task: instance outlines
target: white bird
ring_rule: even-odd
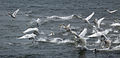
[[[37,35],[39,34],[39,29],[35,27],[36,28],[28,28],[27,30],[23,31],[24,34],[33,33]]]
[[[31,39],[36,37],[36,35],[32,33],[33,34],[27,34],[23,36],[18,38],[19,39],[27,39],[25,38]]]
[[[17,39],[26,39],[33,40],[32,43],[35,43],[36,39],[36,36],[38,35],[36,35],[32,33],[33,34],[27,34],[20,37]]]
[[[58,25],[61,27],[59,28],[62,28],[66,30],[66,31],[70,31],[72,29],[70,27],[72,26],[69,24],[66,26],[63,24]]]
[[[76,32],[71,32],[75,37],[76,39],[75,40],[78,46],[79,45],[82,47],[87,48],[86,45],[86,40],[85,35],[87,32],[87,28],[84,28],[84,29],[78,36]]]
[[[47,36],[51,36],[56,35],[54,34],[56,33],[52,32]]]
[[[114,26],[120,26],[120,23],[112,23],[110,26],[116,27]]]
[[[80,37],[84,37],[85,36],[87,32],[87,28],[82,29],[84,30],[79,34]]]
[[[106,30],[99,32],[101,31],[97,31],[97,32],[93,34],[88,36],[89,37],[98,37],[103,35],[107,35],[110,31],[113,31],[110,29],[106,29]]]
[[[102,18],[98,19],[100,20],[95,21],[97,25],[97,28],[100,28],[100,23],[101,25],[102,20],[106,19],[104,17]],[[95,20],[96,20],[96,19],[95,18]]]
[[[39,23],[42,21],[38,18],[38,19],[34,21],[36,22],[38,27],[39,27]]]
[[[107,10],[107,12],[111,13],[111,14],[116,12],[117,11],[119,10]]]
[[[12,13],[13,14],[9,13],[8,13],[12,18],[16,18],[16,14],[18,13],[19,9],[17,9],[17,10]]]
[[[87,22],[89,25],[90,23],[88,20],[92,18],[95,13],[93,11],[92,14],[91,14],[87,17],[82,20],[86,20],[84,21]]]
[[[105,38],[103,39],[98,39],[98,41],[94,43],[100,43],[100,44],[102,48],[107,48],[108,50],[111,46],[111,40],[108,40],[110,39],[105,36],[111,31],[113,30],[111,29],[107,29],[103,31],[99,32],[101,31],[97,30],[96,26],[93,26],[95,31],[95,33],[91,35],[87,36],[90,37],[99,37],[103,36]]]
[[[86,48],[87,50],[86,43],[86,39],[88,39],[83,36],[85,36],[87,32],[87,28],[84,28],[84,29],[79,35],[75,32],[70,29],[70,24],[66,25],[68,26],[62,25],[61,25],[63,28],[75,36],[76,39],[75,40],[76,45],[80,45],[82,48]]]
[[[105,40],[103,40],[101,44],[103,45],[100,47],[105,48],[109,48],[110,50],[111,44],[111,39],[110,41],[107,37]]]

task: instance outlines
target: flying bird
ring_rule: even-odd
[[[84,28],[83,30],[79,35],[75,32],[71,31],[71,32],[75,37],[76,38],[75,41],[76,44],[81,46],[83,48],[87,49],[86,44],[87,43],[86,40],[85,35],[87,32],[87,28]]]
[[[95,13],[93,11],[92,14],[91,14],[87,17],[82,20],[86,20],[84,21],[88,23],[89,24],[90,24],[89,19],[91,19]]]
[[[117,12],[119,10],[107,10],[107,12],[109,12],[111,14]]]
[[[16,18],[17,12],[18,14],[19,9],[16,10],[12,13],[8,13],[12,18]]]
[[[101,28],[100,27],[101,22],[106,18],[102,17],[104,18],[100,18],[99,20],[95,19],[94,21],[97,26],[97,28]]]
[[[119,28],[120,24],[120,23],[113,23],[109,26],[117,27],[118,26]]]
[[[103,35],[107,35],[110,31],[113,31],[111,29],[107,29],[103,31],[97,31],[97,32],[93,34],[88,36],[89,37],[98,37]]]

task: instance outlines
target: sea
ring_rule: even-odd
[[[0,0],[0,58],[120,58],[120,48],[116,51],[101,51],[96,53],[93,51],[83,51],[76,47],[76,46],[74,43],[74,36],[65,30],[66,29],[60,28],[61,23],[62,24],[66,25],[70,24],[71,25],[71,29],[75,31],[75,32],[79,34],[84,28],[87,28],[87,33],[85,37],[89,36],[89,35],[93,34],[92,32],[93,28],[88,25],[90,24],[85,23],[82,19],[87,17],[88,16],[93,12],[95,13],[93,17],[89,20],[91,24],[94,24],[94,19],[99,19],[103,17],[105,17],[105,18],[102,22],[101,27],[105,30],[107,29],[118,30],[114,32],[111,31],[108,35],[105,35],[113,41],[115,41],[115,39],[119,39],[119,28],[111,27],[110,25],[116,21],[119,22],[120,18],[120,0]],[[36,36],[37,40],[38,41],[34,44],[33,45],[32,40],[27,39],[29,38],[21,39],[18,38],[24,35],[26,35],[22,32],[29,28],[34,28],[34,27],[38,28],[40,34]],[[92,49],[100,47],[98,46],[94,46],[94,45],[98,38],[91,38],[87,40],[87,46]],[[18,9],[20,9],[16,16],[16,18],[13,18],[8,15],[8,13],[13,13],[13,12]],[[119,10],[116,12],[111,14],[105,10]],[[39,18],[40,19],[39,26],[36,26],[35,20]],[[72,15],[76,15],[80,17],[82,18],[73,18]],[[51,32],[54,32],[55,35],[50,35]],[[115,47],[119,45],[120,44],[116,45],[112,45],[112,47]],[[93,47],[90,46],[92,45]]]

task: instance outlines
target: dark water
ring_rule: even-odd
[[[111,52],[100,52],[96,54],[91,51],[89,51],[83,52],[78,49],[72,44],[67,43],[61,44],[50,43],[40,42],[36,45],[34,46],[30,44],[26,45],[23,43],[31,43],[31,41],[27,39],[23,40],[18,40],[17,38],[23,35],[22,32],[26,29],[28,28],[29,22],[30,22],[34,19],[40,18],[42,21],[40,27],[39,26],[40,32],[44,32],[44,34],[42,34],[38,37],[43,38],[48,38],[47,35],[52,31],[59,34],[61,32],[65,30],[60,30],[58,27],[59,24],[69,24],[69,23],[76,28],[78,28],[77,32],[79,33],[85,27],[89,29],[89,33],[88,31],[89,34],[91,30],[89,26],[81,20],[77,19],[65,20],[57,20],[59,21],[50,20],[46,19],[47,16],[51,16],[55,15],[60,16],[68,16],[74,14],[81,15],[84,17],[88,16],[90,14],[94,11],[95,12],[95,16],[92,18],[90,22],[94,21],[92,19],[104,17],[106,17],[105,21],[103,22],[107,24],[106,25],[101,27],[108,28],[109,28],[108,25],[113,22],[114,19],[119,19],[120,17],[120,0],[0,0],[0,58],[39,58],[118,58],[120,57],[120,53],[119,51]],[[20,7],[20,10],[17,16],[15,21],[10,20],[12,19],[12,18],[8,16],[8,12],[12,12]],[[117,12],[113,14],[108,14],[110,13],[106,12],[106,9],[115,10],[113,9],[118,9],[118,11]],[[57,37],[65,39],[70,39],[73,37],[71,36],[66,36],[64,37],[60,35],[56,35],[55,37]],[[27,13],[30,16],[26,16]],[[10,44],[11,42],[12,44],[12,45]],[[47,20],[49,21],[46,21]]]

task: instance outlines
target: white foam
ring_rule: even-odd
[[[58,42],[60,43],[74,43],[74,41],[67,39],[65,40]]]
[[[112,48],[112,50],[120,50],[120,45],[117,46]]]
[[[36,41],[41,41],[45,42],[48,41],[44,38],[40,38]]]
[[[64,16],[60,16],[55,15],[51,16],[48,16],[47,19],[55,19],[68,20],[75,18],[73,17],[82,18],[80,16],[74,15]]]
[[[52,43],[60,43],[58,42],[62,41],[64,40],[62,38],[54,38],[49,41]]]
[[[120,40],[118,38],[114,41],[112,42],[114,43],[120,43]]]

